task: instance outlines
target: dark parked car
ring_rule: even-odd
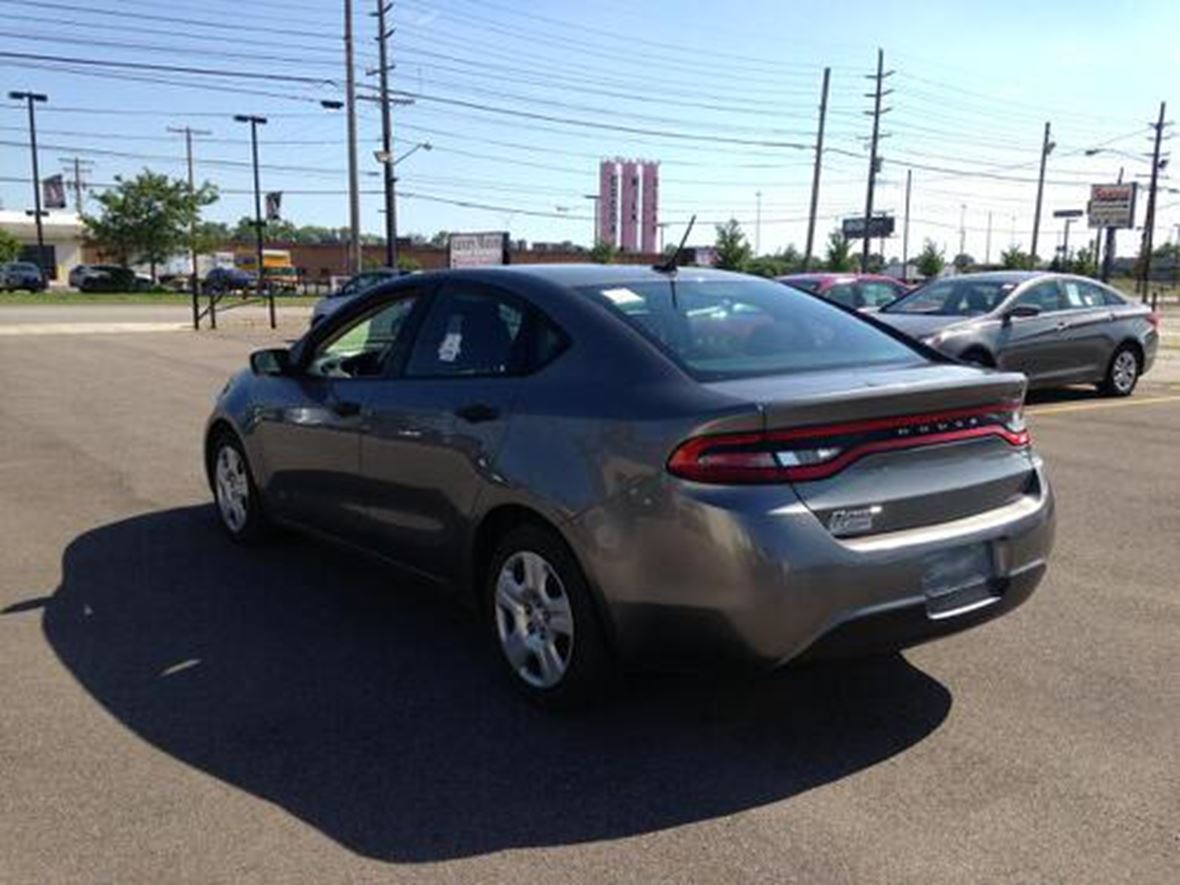
[[[223,527],[238,542],[256,541],[272,523],[348,540],[439,584],[461,588],[478,608],[512,682],[542,704],[582,700],[622,664],[777,665],[801,656],[899,648],[974,626],[1015,608],[1030,596],[1045,571],[1054,529],[1052,493],[1022,420],[1023,376],[960,365],[837,306],[769,280],[711,270],[589,265],[550,265],[456,270],[407,276],[362,295],[309,331],[292,349],[257,351],[219,395],[205,432],[205,465]]]
[[[994,272],[962,275],[934,280],[876,314],[881,320],[956,358],[982,365],[1025,373],[1033,386],[1056,386],[1091,382],[1112,396],[1129,396],[1141,375],[1151,368],[1158,346],[1158,316],[1145,306],[1128,301],[1110,287],[1085,277],[1035,272]]]
[[[314,306],[310,321],[313,326],[357,296],[379,285],[404,275],[409,272],[391,268],[374,268],[354,275],[336,291],[319,300]]]
[[[6,291],[25,290],[32,292],[38,292],[46,289],[46,280],[40,268],[35,264],[28,262],[11,262],[0,265],[0,290]]]
[[[131,292],[137,290],[138,286],[135,272],[131,269],[116,265],[92,264],[94,265],[78,265],[71,270],[68,279],[70,286],[82,292],[97,293]]]
[[[206,275],[202,287],[205,292],[213,294],[225,294],[235,292],[246,292],[254,289],[256,285],[254,275],[234,267],[214,267]]]
[[[866,274],[814,273],[801,273],[777,277],[778,281],[817,295],[845,306],[863,310],[875,310],[883,307],[910,291],[909,287],[895,278],[883,275]]]

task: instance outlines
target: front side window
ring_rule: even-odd
[[[894,286],[888,283],[879,281],[865,281],[860,284],[861,306],[874,307],[880,308],[894,301],[900,293]]]
[[[408,377],[493,376],[513,374],[520,369],[525,313],[524,308],[513,302],[495,295],[469,291],[456,290],[443,293],[433,303],[414,344],[405,372]]]
[[[1059,310],[1064,307],[1061,289],[1055,280],[1046,282],[1038,283],[1020,295],[1016,301],[1016,306],[1030,306],[1038,308],[1040,312],[1045,313]]]
[[[709,380],[858,366],[917,364],[924,360],[916,351],[871,324],[824,301],[769,281],[720,279],[691,280],[647,279],[633,283],[598,287],[581,287],[577,290],[601,304],[642,333],[695,378]]]
[[[317,346],[307,366],[308,374],[319,377],[340,378],[369,377],[381,375],[394,355],[403,330],[417,300],[417,296],[405,296],[376,308],[371,312],[346,324]]]
[[[1015,289],[1017,283],[975,278],[959,279],[950,278],[933,281],[893,302],[884,311],[889,313],[970,317],[990,313]]]

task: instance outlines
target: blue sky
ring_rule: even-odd
[[[892,76],[876,206],[902,214],[906,169],[914,170],[910,252],[927,236],[957,253],[962,215],[968,253],[984,257],[990,212],[992,259],[1013,240],[1029,246],[1041,128],[1051,120],[1057,148],[1050,158],[1040,253],[1048,255],[1062,228],[1053,210],[1084,207],[1089,183],[1147,173],[1148,126],[1163,99],[1180,114],[1180,5],[1173,1],[916,2],[676,2],[460,0],[396,0],[393,85],[419,97],[395,113],[399,154],[422,140],[433,144],[399,166],[399,232],[509,229],[516,238],[589,242],[598,157],[622,155],[661,161],[661,215],[671,241],[694,211],[699,217],[695,243],[713,239],[709,224],[736,216],[765,253],[804,240],[821,69],[832,67],[832,89],[817,241],[844,216],[864,211],[870,81],[879,45]],[[345,117],[319,107],[319,99],[341,97],[341,3],[336,0],[199,0],[183,5],[164,0],[0,0],[0,52],[260,73],[276,79],[225,78],[0,56],[3,91],[29,88],[51,96],[38,115],[43,175],[74,154],[91,161],[90,181],[101,184],[144,167],[183,175],[183,143],[164,128],[189,124],[213,132],[197,144],[198,174],[223,188],[208,216],[230,222],[251,211],[248,129],[231,121],[236,112],[268,115],[262,134],[263,188],[284,191],[284,214],[298,223],[346,224]],[[5,208],[24,208],[31,200],[23,109],[5,101],[0,106],[0,198]],[[380,232],[379,108],[366,100],[360,114],[363,227]],[[358,80],[369,95],[376,63],[374,2],[357,1]],[[1180,193],[1162,194],[1157,243],[1174,236],[1180,217]],[[1123,234],[1119,251],[1129,254],[1139,238]],[[1085,156],[1096,145],[1122,152]],[[900,228],[887,254],[901,253]]]

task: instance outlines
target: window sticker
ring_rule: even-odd
[[[621,307],[629,304],[633,305],[638,303],[642,305],[644,298],[628,288],[611,288],[602,290],[602,295],[610,300],[616,305]]]
[[[459,332],[448,332],[441,343],[438,349],[438,358],[440,362],[451,363],[455,362],[461,351],[462,334]]]

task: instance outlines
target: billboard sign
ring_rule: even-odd
[[[43,203],[46,209],[64,209],[66,205],[65,189],[63,176],[59,174],[43,179]]]
[[[266,218],[269,221],[275,221],[280,220],[281,214],[281,210],[282,192],[267,192],[265,196]]]
[[[849,240],[886,237],[892,236],[894,232],[894,217],[887,215],[875,215],[871,217],[866,234],[865,225],[865,218],[861,216],[844,219],[842,223],[842,232],[844,237]]]
[[[1090,201],[1088,206],[1089,220],[1089,228],[1134,228],[1135,206],[1137,194],[1137,183],[1092,185]]]
[[[508,232],[484,232],[480,233],[451,233],[448,242],[448,265],[452,268],[498,265],[507,264]]]

